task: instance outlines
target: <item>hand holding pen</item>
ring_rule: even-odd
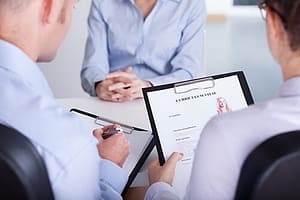
[[[108,129],[104,131],[102,135],[103,139],[106,139],[114,135],[114,134],[123,133],[123,129],[121,127],[117,127],[113,126],[114,127],[109,127]]]
[[[103,159],[109,160],[118,165],[122,167],[128,156],[130,151],[129,143],[126,138],[125,135],[119,125],[110,125],[93,131],[93,135],[97,138],[99,143],[97,145],[98,152],[100,157]]]

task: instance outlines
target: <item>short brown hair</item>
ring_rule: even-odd
[[[273,7],[277,9],[284,18],[286,20],[282,22],[288,34],[291,50],[296,51],[300,50],[300,0],[265,0],[266,4]]]

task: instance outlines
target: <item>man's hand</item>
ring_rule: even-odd
[[[113,84],[108,87],[108,91],[116,93],[112,96],[115,98],[120,96],[119,95],[126,97],[127,100],[132,100],[137,98],[141,98],[143,97],[142,92],[142,88],[149,87],[153,86],[152,85],[149,81],[142,80],[138,77],[132,72],[132,67],[129,67],[122,71],[117,71],[109,74],[106,78],[110,80],[113,80],[114,84]]]
[[[158,159],[153,161],[149,166],[148,169],[148,173],[150,185],[157,182],[164,182],[170,184],[168,185],[172,185],[173,180],[175,173],[176,165],[178,161],[182,159],[183,155],[180,153],[175,152],[175,153],[172,154],[163,166],[160,166],[159,160]]]
[[[115,134],[108,138],[104,140],[102,137],[103,132],[107,131],[109,129],[115,127],[119,127],[116,125],[110,125],[112,126],[107,126],[101,129],[97,129],[93,131],[93,135],[97,138],[99,142],[97,146],[98,150],[99,156],[104,159],[109,160],[118,165],[122,167],[127,158],[129,154],[130,150],[129,144],[126,138],[124,133],[119,133]]]

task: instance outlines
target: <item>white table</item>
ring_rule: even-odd
[[[68,110],[75,108],[101,116],[121,123],[146,129],[151,130],[150,122],[149,122],[145,104],[142,99],[135,100],[130,102],[118,103],[102,101],[97,98],[89,97],[87,98],[73,98],[57,99],[62,106]],[[148,165],[153,159],[157,158],[157,152],[155,147],[146,161],[140,172],[137,176],[131,187],[145,186],[148,185],[148,178],[146,169]]]

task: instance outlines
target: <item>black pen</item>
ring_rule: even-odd
[[[120,127],[112,127],[114,128],[110,128],[102,134],[103,139],[106,139],[110,137],[115,134],[117,134],[123,132],[123,129]]]

